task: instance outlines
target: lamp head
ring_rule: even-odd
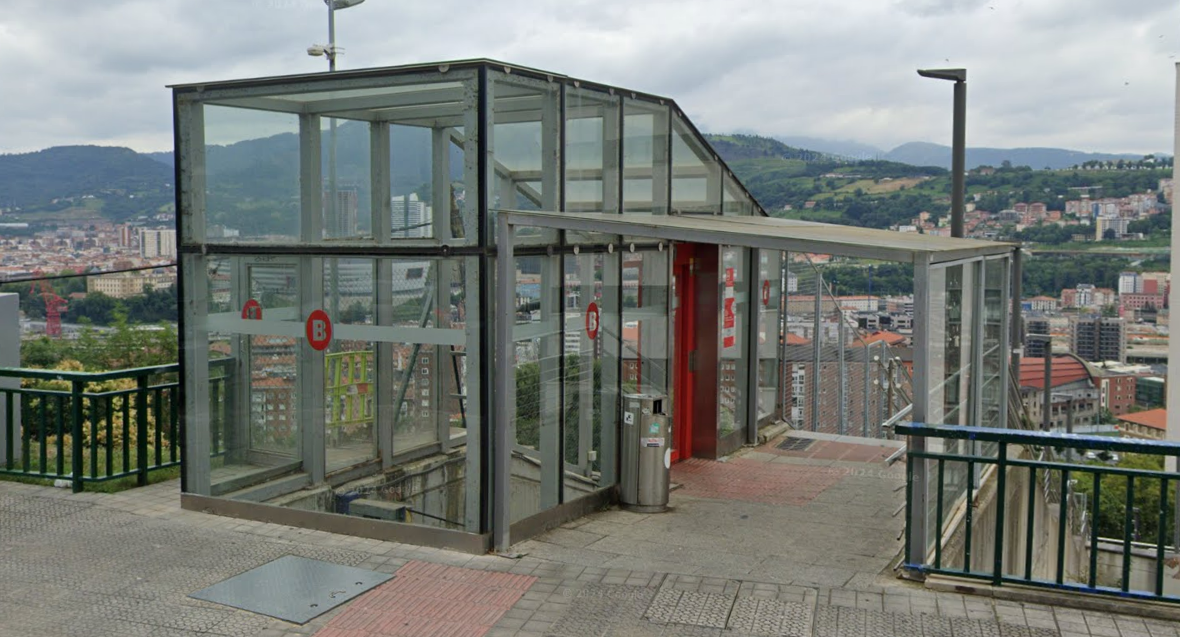
[[[959,68],[957,69],[918,69],[917,72],[920,76],[929,78],[940,79],[959,82],[966,82],[966,69]]]
[[[364,0],[323,0],[332,10],[340,10],[350,8],[364,2]]]
[[[324,45],[316,44],[307,48],[307,54],[310,56],[317,57],[325,55],[328,51],[328,47]]]

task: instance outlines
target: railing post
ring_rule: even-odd
[[[8,470],[12,470],[14,463],[14,452],[20,438],[14,434],[17,428],[15,420],[14,395],[12,392],[5,392],[5,418],[4,423],[5,427],[3,448],[5,468]]]
[[[822,298],[823,282],[822,271],[816,269],[813,327],[813,354],[810,393],[811,417],[811,431],[819,431],[820,422],[819,417],[822,347]]]
[[[72,470],[72,489],[75,494],[84,490],[83,475],[84,471],[83,444],[83,397],[84,383],[80,380],[72,380],[71,385],[71,406],[72,416],[71,431],[72,435],[71,448],[72,456],[71,460]],[[92,436],[96,433],[92,429]]]
[[[994,542],[993,585],[1000,586],[1003,578],[1004,516],[1006,503],[1007,442],[999,442],[998,447],[997,474],[996,515],[995,534]]]
[[[837,394],[838,413],[837,430],[839,435],[845,435],[847,431],[848,410],[847,405],[847,376],[845,342],[845,316],[838,300],[833,295],[833,302],[835,306],[838,319],[837,342],[838,359],[837,364],[838,373]]]
[[[137,460],[137,486],[146,486],[148,482],[148,465],[149,461],[148,444],[148,410],[147,403],[148,379],[147,375],[139,375],[137,379],[136,406],[137,414],[136,418],[137,436],[136,446]],[[157,422],[157,428],[161,424]]]
[[[912,544],[911,539],[913,515],[913,491],[914,469],[914,456],[907,454],[906,459],[905,505],[905,513],[906,517],[904,529],[905,534],[904,551],[904,561],[906,565],[913,565]]]
[[[862,413],[863,419],[862,432],[862,436],[866,438],[870,437],[870,371],[871,349],[871,343],[865,343],[862,339],[863,364],[864,362],[863,375],[863,394]]]

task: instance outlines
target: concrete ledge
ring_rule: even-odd
[[[616,487],[608,487],[573,501],[558,505],[512,524],[509,529],[510,541],[513,544],[526,540],[559,526],[564,523],[584,516],[607,507],[618,501],[618,491]]]
[[[931,574],[926,577],[926,588],[933,591],[975,595],[1008,601],[1023,602],[1133,616],[1170,621],[1180,621],[1180,605],[1164,602],[1158,602],[1097,594],[1059,591],[1024,585],[1006,583],[1002,586],[997,587],[978,580]]]
[[[301,473],[281,477],[237,491],[225,494],[230,499],[246,501],[263,502],[299,491],[310,485],[311,481],[307,474]]]
[[[788,432],[794,431],[794,428],[788,423],[784,421],[780,421],[763,427],[759,430],[756,444],[759,446],[764,444],[775,438]]]
[[[373,499],[361,498],[348,503],[349,514],[356,517],[360,517],[397,522],[405,522],[407,504],[400,502],[389,502]]]
[[[301,468],[301,462],[297,461],[279,465],[264,467],[243,475],[216,483],[211,486],[211,495],[218,496],[243,490],[282,476],[296,472]]]
[[[243,519],[379,540],[404,543],[459,551],[477,555],[487,553],[490,547],[490,534],[476,534],[448,529],[347,516],[329,513],[281,507],[268,504],[181,493],[181,505],[182,509],[239,519]]]

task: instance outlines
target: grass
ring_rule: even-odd
[[[788,211],[775,211],[773,216],[788,219],[800,219],[817,220],[832,223],[837,223],[841,221],[842,217],[842,212],[834,210],[830,210],[814,208],[815,209],[795,209]]]
[[[890,193],[915,187],[931,179],[930,177],[921,176],[915,177],[894,178],[890,181],[867,179],[861,179],[845,185],[837,189],[833,194],[852,194],[859,188],[864,192],[870,194]]]

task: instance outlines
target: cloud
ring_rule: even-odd
[[[961,66],[969,70],[968,143],[979,146],[1055,145],[1086,150],[1145,152],[1170,151],[1176,58],[1180,58],[1180,5],[1171,0],[906,0],[821,3],[798,0],[524,0],[401,2],[372,0],[336,15],[341,67],[351,68],[486,56],[673,98],[705,130],[852,139],[886,148],[909,141],[950,142],[951,91],[949,84],[917,77],[916,67]],[[324,71],[324,59],[305,56],[306,46],[326,40],[326,10],[321,0],[105,0],[101,2],[11,2],[0,15],[0,152],[17,152],[70,143],[122,144],[143,150],[162,150],[171,146],[170,95],[164,84]]]

